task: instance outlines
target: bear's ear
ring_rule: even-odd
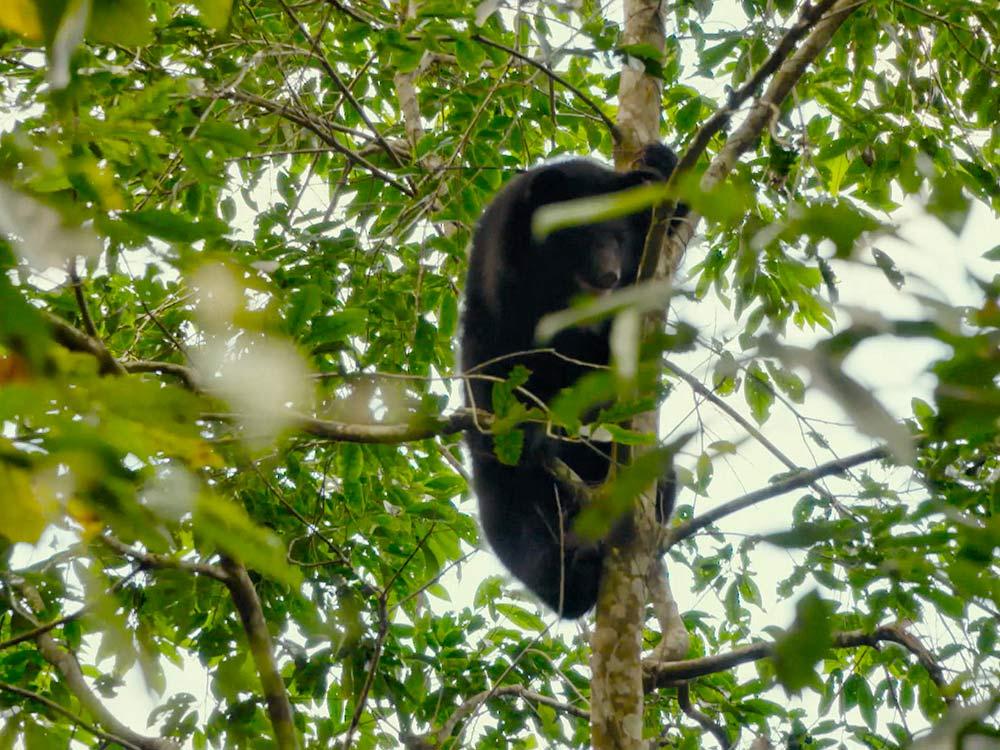
[[[643,149],[637,169],[641,171],[651,171],[657,175],[654,179],[667,180],[677,166],[678,158],[672,149],[660,143],[652,143],[646,145]]]

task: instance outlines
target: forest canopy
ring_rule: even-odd
[[[595,3],[416,0],[3,0],[0,20],[0,748],[210,748],[847,747],[998,747],[1000,691],[1000,223],[1000,16],[993,0],[761,0]],[[620,214],[637,205],[689,210],[681,225],[651,230],[643,283],[594,308],[573,307],[545,321],[555,327],[614,317],[612,368],[531,410],[514,397],[521,373],[496,385],[483,413],[468,410],[455,350],[470,241],[483,208],[511,177],[544,161],[584,155],[624,169],[650,141],[671,144],[681,161],[666,186],[584,209]],[[580,533],[605,533],[621,509],[648,508],[651,486],[670,462],[680,486],[674,515],[662,533],[641,533],[634,552],[661,572],[636,584],[609,575],[595,618],[564,625],[502,570],[481,538],[461,431],[486,428],[516,462],[529,420],[580,439],[600,428],[637,457],[601,489]],[[537,230],[581,221],[565,206]]]

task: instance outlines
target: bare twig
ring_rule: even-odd
[[[692,375],[670,361],[664,361],[663,366],[686,382],[693,391],[712,403],[743,429],[790,470],[796,471],[802,468],[795,463],[758,429],[723,399]],[[834,500],[830,492],[816,482],[811,487],[829,502]]]
[[[264,97],[237,90],[231,90],[222,92],[222,96],[247,103],[295,123],[311,131],[330,147],[343,155],[352,163],[362,166],[369,172],[409,197],[413,197],[415,193],[412,189],[346,146],[342,144],[328,131],[329,123],[302,110],[278,103]]]
[[[673,528],[668,535],[666,546],[668,548],[689,537],[724,517],[766,500],[796,489],[808,486],[824,477],[843,473],[854,466],[889,457],[889,451],[881,446],[823,464],[809,471],[804,471],[727,502]]]

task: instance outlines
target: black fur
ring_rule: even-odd
[[[532,371],[524,388],[545,402],[586,373],[590,368],[549,354],[504,355],[537,348],[533,333],[542,316],[567,307],[574,296],[619,288],[634,283],[652,212],[561,230],[539,243],[531,235],[532,214],[543,205],[582,197],[611,193],[654,180],[665,180],[676,165],[676,156],[664,145],[647,146],[639,169],[619,174],[607,167],[581,158],[537,167],[512,179],[497,195],[478,223],[469,260],[461,345],[463,372],[502,378],[518,363]],[[590,485],[606,479],[610,466],[607,447],[561,441],[546,437],[541,427],[529,426],[518,466],[503,465],[494,455],[491,436],[473,430],[467,435],[482,526],[495,552],[512,573],[551,607],[566,618],[580,617],[595,604],[606,546],[623,542],[631,531],[631,517],[624,518],[603,542],[589,543],[574,536],[570,526],[581,505],[571,486],[556,480],[546,465],[556,455]],[[547,345],[583,364],[608,365],[610,321],[598,326],[563,330]],[[467,386],[473,405],[491,411],[493,380],[471,377]],[[672,502],[673,483],[661,483],[661,507]],[[499,362],[481,365],[502,356]]]

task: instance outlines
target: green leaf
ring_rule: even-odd
[[[893,286],[898,289],[902,288],[905,282],[905,278],[896,266],[892,259],[887,254],[876,248],[872,248],[872,254],[876,264]]]
[[[768,419],[774,396],[769,384],[768,376],[758,364],[754,363],[748,368],[746,377],[744,381],[744,395],[747,403],[750,407],[752,415],[758,424],[762,424]]]
[[[205,122],[200,125],[199,134],[205,139],[213,142],[230,146],[226,153],[236,156],[253,151],[257,143],[257,139],[251,131],[233,124],[220,122]]]
[[[965,226],[971,207],[971,202],[964,193],[962,181],[956,176],[951,174],[937,175],[932,181],[933,186],[930,198],[926,207],[927,212],[941,220],[956,236],[961,234]]]
[[[629,215],[650,207],[667,197],[666,186],[661,183],[651,183],[613,193],[586,197],[544,205],[532,214],[531,230],[536,239],[543,240],[549,235],[561,229],[583,226]]]
[[[346,482],[355,482],[360,479],[364,471],[364,454],[362,446],[356,443],[344,442],[339,445],[337,452],[337,473]]]
[[[290,567],[287,561],[285,546],[273,532],[254,523],[243,507],[217,495],[202,494],[198,499],[194,516],[194,528],[202,542],[216,547],[258,573],[297,589],[301,582],[301,575],[298,569]]]
[[[669,446],[645,452],[634,459],[596,492],[593,501],[581,511],[573,529],[585,538],[595,540],[604,536],[618,519],[631,510],[637,497],[644,492],[650,491],[657,480],[666,475],[672,465],[677,446]]]
[[[441,336],[450,338],[454,335],[457,328],[458,314],[458,299],[457,295],[451,294],[443,294],[438,313],[438,318],[439,322],[438,329]]]
[[[530,612],[519,606],[513,604],[499,603],[495,605],[496,610],[520,628],[540,633],[545,631],[546,627],[544,621],[535,614]]]
[[[794,205],[790,211],[791,220],[784,234],[791,239],[802,233],[815,240],[830,239],[836,246],[836,257],[843,258],[850,256],[857,241],[862,233],[877,230],[881,225],[878,221],[843,201],[833,204]]]
[[[229,226],[215,219],[204,219],[200,221],[194,221],[168,210],[147,209],[139,212],[123,212],[120,217],[131,226],[157,238],[170,242],[192,243],[201,240],[222,236],[229,231]]]
[[[798,694],[807,686],[820,684],[814,667],[828,650],[832,641],[831,616],[834,608],[815,592],[811,592],[799,600],[796,606],[796,618],[792,627],[775,643],[773,659],[778,680],[789,693]]]
[[[462,38],[455,39],[455,50],[456,58],[460,67],[468,71],[479,70],[486,59],[486,55],[479,43]]]
[[[525,435],[523,430],[518,429],[514,429],[500,434],[494,434],[494,450],[495,454],[501,463],[512,466],[517,465],[520,460],[523,448]]]
[[[815,522],[798,524],[791,530],[773,533],[761,537],[762,541],[784,548],[807,548],[819,543],[842,542],[859,539],[860,531],[856,526],[840,521],[835,522]]]
[[[151,11],[146,0],[94,0],[86,38],[100,43],[125,46],[140,46],[148,44],[153,40],[151,17]]]
[[[231,12],[232,0],[194,0],[197,6],[205,23],[212,28],[217,29],[224,29],[228,24]]]
[[[319,312],[322,302],[322,294],[320,288],[314,284],[307,284],[294,295],[291,307],[288,312],[286,322],[287,330],[293,334],[300,333],[306,328],[313,316]]]

